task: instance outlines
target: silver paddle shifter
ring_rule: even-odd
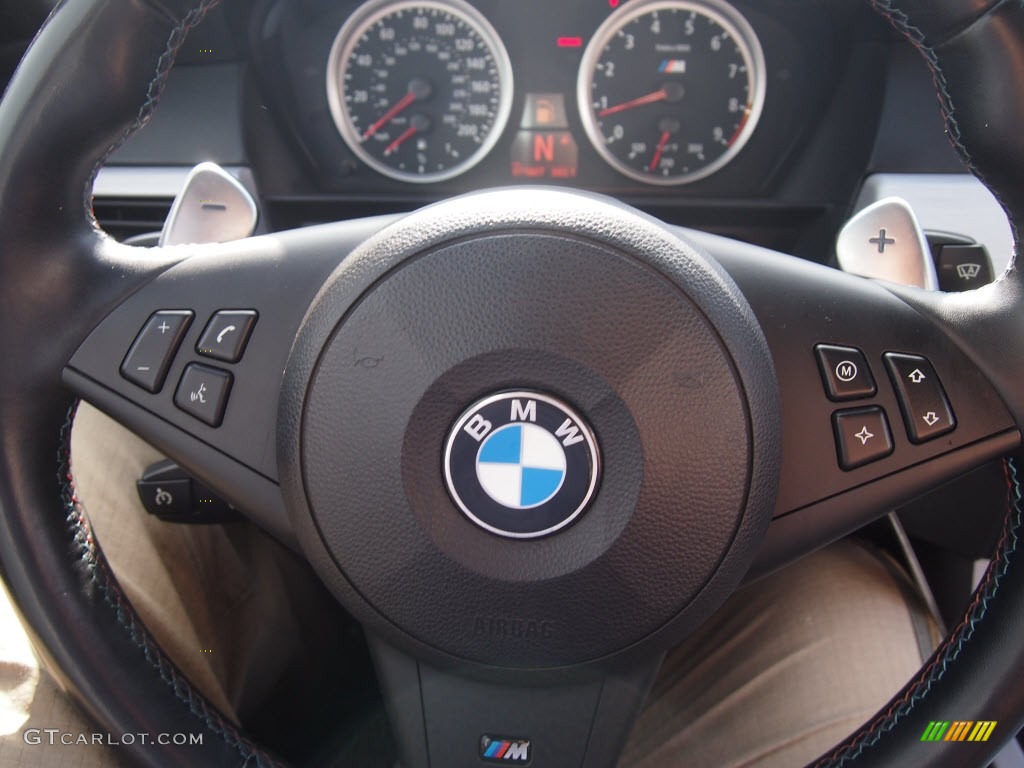
[[[843,271],[867,277],[934,290],[938,290],[938,282],[931,250],[914,213],[906,201],[898,197],[887,197],[859,211],[844,225],[837,238],[836,251],[839,264]]]
[[[257,207],[251,195],[242,184],[217,164],[205,162],[193,167],[173,203],[160,235],[159,246],[191,243],[217,243],[249,237],[254,231],[257,219]]]

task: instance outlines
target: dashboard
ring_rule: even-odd
[[[125,236],[156,228],[174,190],[165,172],[211,159],[240,173],[259,199],[261,232],[354,217],[406,211],[464,192],[495,186],[547,184],[611,195],[671,223],[720,234],[825,263],[831,262],[836,232],[852,211],[865,205],[865,179],[888,179],[878,189],[910,195],[941,178],[969,184],[949,188],[940,207],[921,197],[924,228],[945,230],[952,219],[966,232],[983,219],[999,243],[990,246],[997,270],[1009,253],[1009,233],[1000,210],[972,182],[945,138],[927,69],[865,3],[812,0],[413,0],[226,0],[187,40],[153,121],[116,154],[96,185],[97,213],[109,232]],[[144,168],[146,183],[111,183]],[[920,182],[908,192],[904,178]]]

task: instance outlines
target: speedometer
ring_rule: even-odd
[[[652,184],[671,185],[691,182],[714,173],[735,157],[753,133],[765,98],[765,67],[763,51],[751,26],[733,7],[720,0],[634,0],[612,15],[599,27],[585,51],[577,83],[577,95],[584,127],[597,152],[620,172],[633,179]]]
[[[512,71],[507,53],[490,23],[476,10],[460,0],[376,0],[360,7],[338,32],[329,57],[327,83],[329,106],[340,135],[360,160],[381,173],[401,181],[434,182],[452,178],[477,164],[495,144],[509,116],[512,98]]]

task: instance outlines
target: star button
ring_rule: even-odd
[[[865,445],[868,440],[874,437],[873,433],[869,432],[866,426],[862,426],[861,430],[853,435],[860,440],[862,445]]]

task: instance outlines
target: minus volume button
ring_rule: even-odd
[[[152,393],[158,393],[164,384],[168,371],[190,325],[194,315],[190,310],[162,310],[152,314],[134,340],[121,365],[120,372],[125,379]]]

